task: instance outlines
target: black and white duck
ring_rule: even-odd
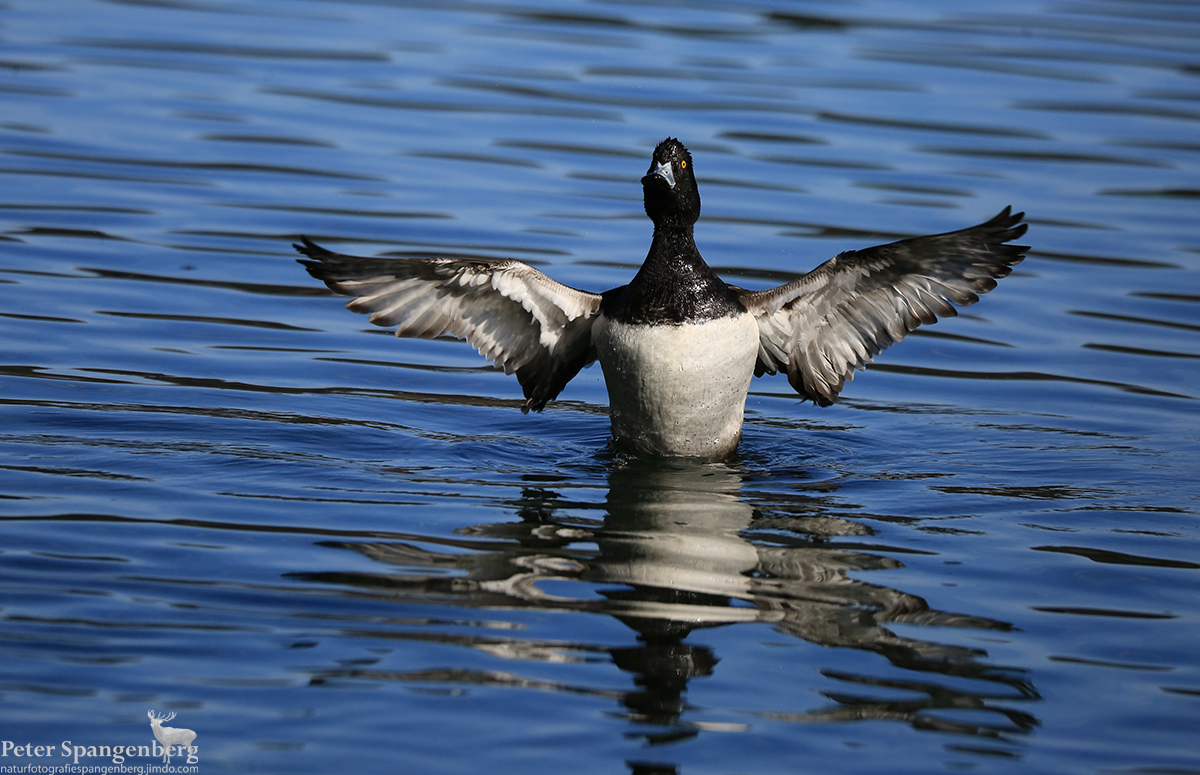
[[[642,182],[645,210],[655,227],[646,261],[628,284],[598,294],[564,286],[526,263],[505,259],[394,259],[357,257],[333,253],[304,238],[297,248],[309,273],[338,293],[354,297],[345,306],[379,326],[396,327],[396,336],[432,338],[448,334],[468,341],[487,359],[517,377],[527,398],[522,411],[541,411],[583,367],[599,360],[608,389],[613,436],[619,447],[643,454],[721,459],[732,455],[740,441],[746,397],[753,377],[784,372],[801,397],[824,407],[833,403],[846,382],[876,355],[914,330],[976,302],[1025,257],[1026,246],[1007,244],[1026,233],[1023,215],[1006,208],[991,220],[963,230],[913,238],[838,255],[786,285],[754,292],[723,282],[702,259],[692,232],[702,209],[691,155],[681,142],[670,137],[658,144]]]

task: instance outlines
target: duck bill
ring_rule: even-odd
[[[666,183],[668,187],[673,189],[676,185],[672,169],[669,163],[657,163],[642,180],[643,186],[654,180],[660,180]]]

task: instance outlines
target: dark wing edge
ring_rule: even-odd
[[[590,328],[600,305],[601,296],[565,286],[523,262],[507,259],[443,259],[367,258],[334,253],[302,236],[301,243],[292,245],[307,258],[298,260],[314,278],[323,281],[333,292],[354,297],[346,305],[347,310],[368,315],[371,323],[385,327],[396,326],[396,336],[432,339],[446,334],[468,341],[479,353],[509,374],[515,373],[527,400],[521,411],[541,411],[580,370],[595,360]]]
[[[876,356],[918,327],[958,314],[955,305],[965,307],[975,303],[1023,260],[1029,246],[1007,244],[1025,234],[1024,212],[1013,214],[1008,206],[991,220],[973,227],[942,234],[917,237],[861,250],[843,252],[789,284],[758,292],[736,289],[744,305],[755,315],[760,327],[760,346],[755,376],[787,371],[790,383],[803,398],[825,407],[835,402],[845,383]]]

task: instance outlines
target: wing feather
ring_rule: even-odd
[[[388,259],[356,257],[331,252],[303,237],[296,249],[308,258],[300,260],[310,274],[338,293],[354,297],[345,306],[353,312],[367,315],[371,324],[395,328],[396,336],[426,338],[448,335],[467,340],[478,352],[509,374],[516,373],[527,400],[522,411],[540,411],[580,369],[592,362],[591,327],[602,296],[563,286],[527,264],[513,260],[469,259]]]
[[[909,239],[867,249],[842,253],[789,284],[758,292],[735,288],[746,307],[756,316],[761,331],[756,376],[787,371],[790,383],[803,397],[823,406],[833,403],[846,382],[878,354],[921,325],[935,324],[939,317],[957,316],[956,306],[972,305],[1024,258],[1027,246],[1005,244],[1025,234],[1024,214],[1005,209],[988,222],[960,231]]]

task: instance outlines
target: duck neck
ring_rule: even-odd
[[[650,249],[644,263],[629,285],[616,290],[608,301],[606,312],[609,316],[626,323],[675,325],[714,319],[744,312],[745,308],[732,290],[706,264],[695,243],[691,224],[682,225],[668,222],[656,224]]]
[[[670,224],[660,225],[656,224],[649,252],[637,276],[646,281],[660,280],[673,283],[691,276],[715,276],[702,257],[695,243],[692,225],[683,226]]]

